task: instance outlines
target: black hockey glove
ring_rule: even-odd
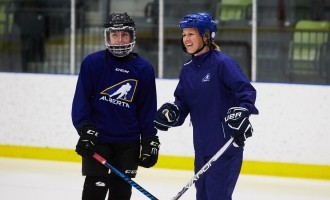
[[[154,120],[154,124],[155,128],[160,129],[158,130],[166,131],[174,125],[178,120],[180,112],[177,106],[173,103],[165,103],[157,110],[156,115]]]
[[[157,163],[158,157],[159,148],[160,144],[158,137],[159,136],[153,136],[155,137],[142,138],[141,141],[141,155],[139,159],[139,166],[146,167],[144,168],[149,168],[153,166]]]
[[[76,146],[75,152],[83,157],[92,157],[95,152],[96,146],[98,142],[98,132],[97,132],[95,127],[93,126],[87,126],[78,130],[78,135],[79,133],[80,137]]]
[[[249,113],[247,109],[242,107],[233,107],[228,110],[227,115],[225,118],[225,121],[227,124],[231,129],[231,135],[234,139],[234,141],[233,145],[237,147],[240,146],[244,146],[246,138],[251,137],[253,132],[253,129],[251,124],[249,120]]]

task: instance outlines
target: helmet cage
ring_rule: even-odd
[[[135,33],[135,28],[130,26],[122,26],[120,27],[109,27],[104,29],[104,42],[106,47],[114,56],[119,57],[123,57],[127,55],[131,52],[132,52],[135,45],[135,38],[136,40]],[[115,32],[113,31],[125,31],[129,33],[130,35],[130,43],[124,44],[111,44],[111,40],[110,38],[111,32]]]

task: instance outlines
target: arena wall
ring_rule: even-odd
[[[254,128],[254,134],[246,143],[242,173],[253,174],[325,179],[330,179],[330,147],[329,143],[330,139],[330,105],[330,86],[264,83],[253,83],[257,91],[257,100],[256,104],[260,112],[258,116],[251,116],[251,122]],[[78,139],[78,135],[72,125],[70,116],[72,100],[78,76],[64,75],[30,74],[12,73],[0,73],[0,89],[1,93],[0,104],[0,156],[11,157],[68,161],[80,161],[80,157],[75,154],[74,148]],[[161,145],[159,162],[156,167],[192,170],[194,152],[192,144],[192,128],[189,124],[189,116],[183,126],[170,129],[166,132],[159,132]],[[158,107],[165,102],[173,101],[173,92],[178,81],[177,79],[157,79]]]

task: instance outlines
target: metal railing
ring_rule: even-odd
[[[60,9],[43,9],[42,11],[47,14],[48,26],[44,34],[44,41],[42,46],[32,47],[26,52],[23,47],[24,41],[21,36],[21,31],[15,22],[15,9],[11,1],[0,1],[0,8],[4,11],[0,15],[0,71],[5,72],[57,73],[58,74],[70,74],[70,28],[68,23],[62,23],[70,20],[69,7],[65,7]],[[278,82],[300,82],[316,84],[330,84],[329,58],[330,52],[329,38],[330,34],[329,31],[323,31],[324,35],[328,35],[327,41],[317,46],[318,56],[316,60],[310,61],[293,59],[294,57],[292,42],[294,33],[294,27],[259,27],[257,36],[257,81]],[[249,23],[237,25],[236,22],[234,26],[228,24],[224,25],[219,25],[218,33],[216,37],[216,43],[219,44],[223,52],[234,58],[248,77],[251,77],[251,27]],[[102,24],[91,24],[87,23],[84,15],[85,11],[81,9],[77,9],[77,22],[75,48],[75,74],[79,73],[80,64],[83,58],[88,54],[105,48],[103,43]],[[183,63],[189,59],[189,55],[185,54],[182,50],[181,43],[181,34],[178,27],[170,26],[164,26],[164,78],[177,78]],[[157,64],[158,58],[157,39],[157,23],[154,23],[146,18],[136,18],[132,18],[136,20],[137,32],[137,42],[135,50],[137,52],[150,61],[153,65],[157,74],[158,67]],[[308,69],[310,73],[291,73],[293,64],[299,62],[306,67],[303,70]],[[24,53],[31,53],[28,51],[39,52],[44,51],[43,59],[37,58],[24,59]],[[312,49],[313,45],[309,44],[306,49]],[[26,68],[22,68],[25,64]]]

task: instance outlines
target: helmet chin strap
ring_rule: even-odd
[[[204,40],[202,35],[203,46],[194,52],[193,53],[189,53],[190,55],[194,55],[199,53],[200,52],[207,46],[209,45],[206,45]],[[186,52],[188,53],[187,50]]]
[[[195,53],[191,53],[191,55],[193,55],[197,54],[203,50],[206,46],[205,42],[203,40],[203,46],[199,49],[194,52]]]

